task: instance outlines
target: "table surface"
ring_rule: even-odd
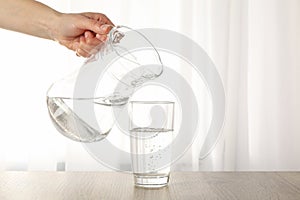
[[[134,187],[132,174],[113,172],[0,172],[0,200],[13,199],[40,199],[44,200],[49,199],[81,199],[121,200],[132,199],[147,199],[156,200],[160,199],[185,200],[201,199],[240,200],[249,199],[253,200],[276,199],[287,199],[300,200],[300,172],[172,172],[169,186],[158,189],[145,189]]]

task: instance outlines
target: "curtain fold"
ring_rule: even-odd
[[[212,58],[215,59],[218,67],[223,64],[228,71],[219,70],[224,80],[226,95],[226,118],[222,138],[210,156],[200,163],[205,169],[226,170],[300,170],[299,156],[300,149],[296,147],[299,142],[299,124],[298,126],[300,107],[296,102],[299,97],[299,81],[299,74],[300,59],[295,57],[300,48],[299,38],[294,35],[299,32],[299,15],[300,7],[298,1],[253,1],[230,1],[230,19],[227,23],[229,27],[228,51],[223,53],[228,55],[229,61],[227,65],[217,55],[211,54]],[[213,32],[220,33],[221,30]]]

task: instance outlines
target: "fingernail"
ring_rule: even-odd
[[[96,38],[102,41],[103,42],[105,42],[107,39],[107,35],[102,35],[98,34],[97,33]]]
[[[105,27],[101,26],[101,32],[102,30],[105,34],[107,31],[107,27]]]
[[[100,34],[96,34],[96,38],[100,40]]]
[[[101,30],[105,32],[105,33],[109,32],[110,28],[110,26],[105,24],[101,26]]]

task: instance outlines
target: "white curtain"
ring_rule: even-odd
[[[222,138],[210,156],[204,160],[200,160],[200,169],[229,170],[300,170],[300,151],[299,144],[300,140],[299,127],[300,116],[299,91],[300,83],[299,79],[300,75],[300,41],[299,37],[300,29],[300,2],[296,0],[265,0],[261,1],[255,0],[247,1],[210,1],[207,20],[210,25],[206,27],[210,30],[209,54],[215,62],[224,81],[227,101],[225,126],[223,130]]]
[[[126,1],[116,0],[107,1],[79,0],[67,0],[60,2],[45,0],[43,2],[63,12],[74,12],[93,11],[105,13],[116,24],[126,25],[135,28],[151,27],[168,29],[185,34],[204,48],[215,64],[223,80],[226,96],[226,117],[221,136],[213,151],[205,158],[198,159],[201,148],[199,140],[176,165],[174,169],[183,170],[300,170],[300,164],[300,36],[300,0],[186,0],[151,0],[130,0]],[[67,50],[51,41],[47,41],[0,29],[1,36],[0,85],[1,92],[0,117],[1,121],[0,132],[0,170],[109,170],[93,159],[80,144],[69,141],[58,134],[52,125],[47,114],[45,99],[46,91],[52,82],[79,67],[82,61]]]

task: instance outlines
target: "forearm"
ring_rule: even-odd
[[[51,36],[52,31],[50,29],[54,27],[56,22],[61,14],[60,13],[45,5],[36,1],[30,0],[0,0],[0,28],[16,31],[47,39],[53,39],[52,34]]]

